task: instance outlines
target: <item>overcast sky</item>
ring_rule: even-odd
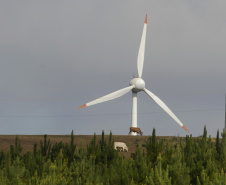
[[[99,0],[67,1],[27,1],[21,0],[19,1],[0,1],[0,111],[0,134],[70,134],[71,130],[76,134],[89,135],[95,133],[100,135],[103,129],[107,135],[111,131],[116,135],[127,135],[131,124],[132,92],[117,99],[82,109],[77,108],[83,104],[112,92],[128,86],[131,79],[137,75],[137,58],[145,16],[148,15],[146,48],[143,75],[147,88],[163,100],[184,124],[193,136],[202,135],[205,124],[209,135],[216,137],[217,129],[223,130],[225,118],[226,66],[226,10],[226,1],[222,0],[155,0],[103,1]],[[182,128],[156,105],[144,92],[139,92],[138,97],[138,125],[145,135],[150,135],[155,127],[157,135],[168,136],[186,136],[186,131]]]

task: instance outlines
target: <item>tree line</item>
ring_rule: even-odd
[[[137,145],[136,150],[129,158],[125,158],[122,153],[114,149],[114,139],[111,132],[107,141],[103,131],[101,139],[97,141],[95,133],[90,143],[84,147],[82,142],[79,148],[74,143],[74,134],[72,130],[71,134],[70,143],[57,142],[51,146],[50,140],[46,134],[39,144],[34,143],[33,150],[22,154],[22,148],[18,136],[16,136],[14,145],[10,145],[10,149],[6,152],[0,151],[0,184],[7,185],[40,185],[44,185],[85,184],[89,185],[98,184],[120,184],[131,185],[136,184],[159,185],[196,185],[209,185],[213,184],[219,185],[226,184],[226,132],[221,133],[222,139],[219,135],[219,130],[217,131],[216,140],[213,142],[210,136],[208,138],[206,127],[204,127],[203,135],[197,138],[187,135],[184,142],[181,137],[179,141],[162,139],[158,142],[154,128],[152,134],[143,146]]]

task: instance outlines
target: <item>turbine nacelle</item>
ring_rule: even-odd
[[[143,79],[141,78],[135,78],[130,81],[130,86],[134,86],[134,89],[133,87],[132,92],[136,93],[142,91],[145,87],[145,83]]]

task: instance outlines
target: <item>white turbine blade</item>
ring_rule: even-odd
[[[123,95],[127,93],[134,88],[134,86],[131,86],[124,88],[120,90],[114,92],[102,97],[92,101],[81,106],[78,108],[82,108],[84,107],[93,105],[107,101],[115,99],[122,96]]]
[[[176,116],[167,106],[167,105],[154,94],[148,90],[144,88],[145,93],[147,93],[153,100],[154,101],[167,113],[182,127],[188,132],[189,132],[187,129],[182,123]]]
[[[147,14],[146,16],[144,26],[142,36],[139,50],[138,54],[137,65],[138,73],[139,77],[142,77],[143,65],[144,61],[145,47],[146,34],[147,24]]]

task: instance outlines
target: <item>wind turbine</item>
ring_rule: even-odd
[[[145,88],[145,83],[143,79],[142,78],[142,74],[144,61],[145,45],[146,36],[147,24],[147,16],[146,14],[143,30],[140,46],[138,54],[137,64],[138,74],[138,78],[133,78],[130,82],[130,86],[114,92],[85,104],[79,107],[80,108],[81,108],[93,105],[100,103],[118,98],[122,96],[130,91],[132,91],[132,98],[133,102],[132,107],[132,127],[138,128],[137,127],[137,93],[141,91],[143,91],[170,116],[182,127],[188,132],[189,132],[187,129],[177,117],[167,106],[167,105],[154,94],[152,92]],[[132,135],[137,135],[137,133],[133,132],[132,131]]]

